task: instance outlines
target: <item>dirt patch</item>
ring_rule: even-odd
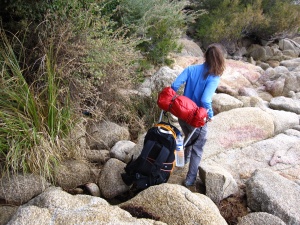
[[[238,218],[241,217],[242,217],[248,214],[246,197],[245,195],[243,196],[233,196],[228,198],[221,201],[218,207],[220,211],[221,214],[228,224],[229,225],[236,225],[238,222]]]
[[[127,211],[128,212],[133,216],[139,218],[145,218],[154,220],[159,221],[160,219],[160,217],[155,216],[145,211],[142,207],[127,206],[125,207],[121,207],[122,209]]]

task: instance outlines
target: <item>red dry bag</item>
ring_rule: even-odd
[[[181,119],[190,125],[194,127],[200,127],[204,126],[206,122],[208,117],[206,109],[202,107],[198,107],[195,102],[188,98],[189,97],[177,95],[175,91],[170,87],[165,87],[160,93],[158,97],[157,103],[160,108],[165,111],[169,112],[180,119]]]

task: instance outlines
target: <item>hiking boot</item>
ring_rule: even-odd
[[[183,182],[182,184],[184,185],[182,186],[189,187],[194,185],[194,182],[184,181]]]

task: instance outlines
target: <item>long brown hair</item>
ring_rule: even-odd
[[[219,76],[221,76],[225,69],[225,64],[224,51],[221,45],[219,44],[213,44],[209,45],[204,55],[206,64],[208,65],[209,70],[206,75],[207,77],[208,75],[209,74],[213,74]]]

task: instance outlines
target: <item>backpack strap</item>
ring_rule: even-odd
[[[158,155],[153,163],[151,170],[152,175],[154,176],[158,175],[158,174],[160,170],[163,166],[164,162],[166,162],[166,161],[169,156],[170,151],[164,146],[163,145]],[[144,148],[140,156],[144,159],[142,160],[147,160],[149,154],[151,150],[154,146],[156,141],[148,140],[145,144]]]
[[[164,146],[162,146],[162,148],[159,154],[153,164],[154,165],[157,167],[161,167],[163,164],[167,159],[169,155],[169,150]],[[147,160],[148,156],[150,152],[154,146],[156,142],[151,140],[148,140],[145,144],[145,145],[142,152],[141,153],[140,157],[144,159],[142,160]]]
[[[162,175],[161,170],[164,166],[164,162],[166,161],[169,156],[170,151],[164,146],[162,146],[162,148],[153,165],[151,169],[151,173],[152,177],[150,177],[150,184],[159,184],[164,182],[165,181],[165,177]]]
[[[165,161],[166,161],[169,155],[169,151],[170,152],[165,146],[162,146],[162,148],[154,163],[154,165],[160,169]]]
[[[146,141],[146,142],[140,155],[140,157],[144,159],[145,160],[147,160],[147,158],[151,150],[154,146],[155,145],[155,141],[150,140]]]
[[[162,146],[161,150],[155,161],[153,163],[150,169],[151,173],[151,176],[145,176],[139,173],[135,173],[133,174],[133,178],[137,186],[137,188],[141,188],[143,189],[153,185],[158,184],[164,182],[165,178],[161,175],[161,167],[162,169],[164,163],[167,159],[169,156],[169,150],[164,146]],[[147,160],[149,154],[156,142],[151,140],[148,140],[145,144],[140,156],[143,160]]]

